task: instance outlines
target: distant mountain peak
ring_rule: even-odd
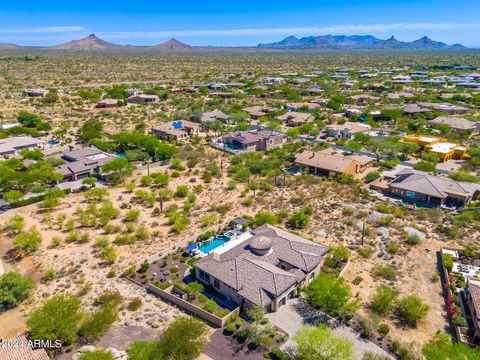
[[[167,50],[182,50],[189,49],[192,47],[174,38],[171,39],[163,43],[159,44],[155,46],[156,49]]]
[[[323,36],[311,36],[298,39],[294,36],[290,36],[276,43],[264,44],[259,44],[258,48],[296,49],[311,49],[315,50],[326,49],[357,49],[361,50],[366,49],[455,49],[464,48],[461,44],[457,44],[450,46],[442,42],[433,41],[429,37],[425,36],[417,40],[410,42],[403,42],[398,40],[392,35],[389,39],[385,40],[379,39],[371,35],[353,35],[349,36],[341,35],[332,35],[328,34]]]
[[[73,40],[63,44],[58,45],[51,47],[52,49],[67,50],[102,50],[117,49],[125,47],[124,46],[111,43],[104,40],[98,37],[94,34],[90,34],[90,35],[82,39],[78,40]]]

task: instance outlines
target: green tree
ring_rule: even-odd
[[[61,294],[53,297],[43,303],[42,306],[32,312],[27,321],[29,335],[30,339],[49,340],[54,341],[58,339],[67,344],[72,344],[78,329],[80,321],[82,317],[80,300],[75,296],[67,294]]]
[[[107,163],[102,167],[102,171],[107,174],[108,177],[112,183],[117,184],[121,182],[126,177],[131,175],[135,168],[136,167],[125,158],[117,157],[117,158]]]
[[[132,343],[128,349],[129,360],[192,360],[198,357],[198,356],[205,346],[207,326],[199,320],[192,318],[183,317],[178,319],[168,326],[166,330],[162,333],[157,341],[144,341]]]
[[[0,312],[2,312],[15,307],[23,301],[27,299],[35,285],[35,283],[32,279],[24,277],[16,272],[7,272],[0,276]]]
[[[437,333],[431,342],[423,346],[422,352],[426,360],[480,360],[480,352],[476,349],[461,343],[453,342],[450,336],[445,333]]]
[[[88,121],[84,123],[78,132],[78,137],[85,142],[89,142],[94,139],[99,139],[103,137],[103,126],[101,122],[97,120],[88,120]]]
[[[321,324],[318,326],[304,325],[297,333],[294,337],[294,339],[298,346],[294,359],[299,360],[353,360],[353,343],[348,339],[334,334],[332,330],[325,325]]]
[[[309,302],[333,316],[337,316],[342,318],[350,316],[359,306],[358,302],[351,300],[352,295],[349,287],[342,278],[337,278],[329,274],[322,273],[316,277],[310,285],[305,291],[305,294]]]
[[[412,326],[416,326],[417,322],[427,315],[429,308],[429,306],[422,301],[418,296],[414,295],[410,295],[402,298],[398,301],[397,308],[398,314],[400,319],[406,323]]]

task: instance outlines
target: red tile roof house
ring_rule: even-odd
[[[204,284],[209,284],[229,301],[244,309],[254,305],[260,306],[273,313],[290,298],[297,296],[300,286],[307,286],[319,273],[325,257],[328,251],[327,247],[313,242],[274,226],[264,224],[250,233],[244,233],[233,239],[223,247],[218,247],[196,263],[196,278]]]

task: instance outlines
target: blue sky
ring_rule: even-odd
[[[387,38],[393,35],[400,40],[410,41],[426,35],[434,39],[452,44],[457,42],[469,46],[480,47],[480,0],[365,0],[361,1],[345,0],[288,1],[280,0],[264,2],[251,0],[231,1],[119,1],[104,0],[100,1],[43,1],[19,0],[0,4],[0,42],[12,42],[24,45],[51,45],[84,37],[93,32],[108,41],[123,44],[148,45],[160,43],[173,37],[192,45],[250,46],[263,42],[278,41],[289,35],[302,36],[332,34],[371,34],[381,38]]]

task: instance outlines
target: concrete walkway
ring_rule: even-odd
[[[286,305],[280,307],[278,311],[274,313],[270,313],[266,315],[271,323],[286,331],[289,335],[289,340],[280,348],[289,353],[294,349],[296,345],[292,338],[303,324],[312,324],[324,323],[332,325],[330,317],[311,306],[303,298],[289,300]],[[352,340],[354,347],[354,359],[361,359],[364,352],[372,352],[376,354],[383,355],[393,359],[388,353],[370,341],[361,339],[357,333],[347,326],[339,324],[334,324],[334,333]]]

